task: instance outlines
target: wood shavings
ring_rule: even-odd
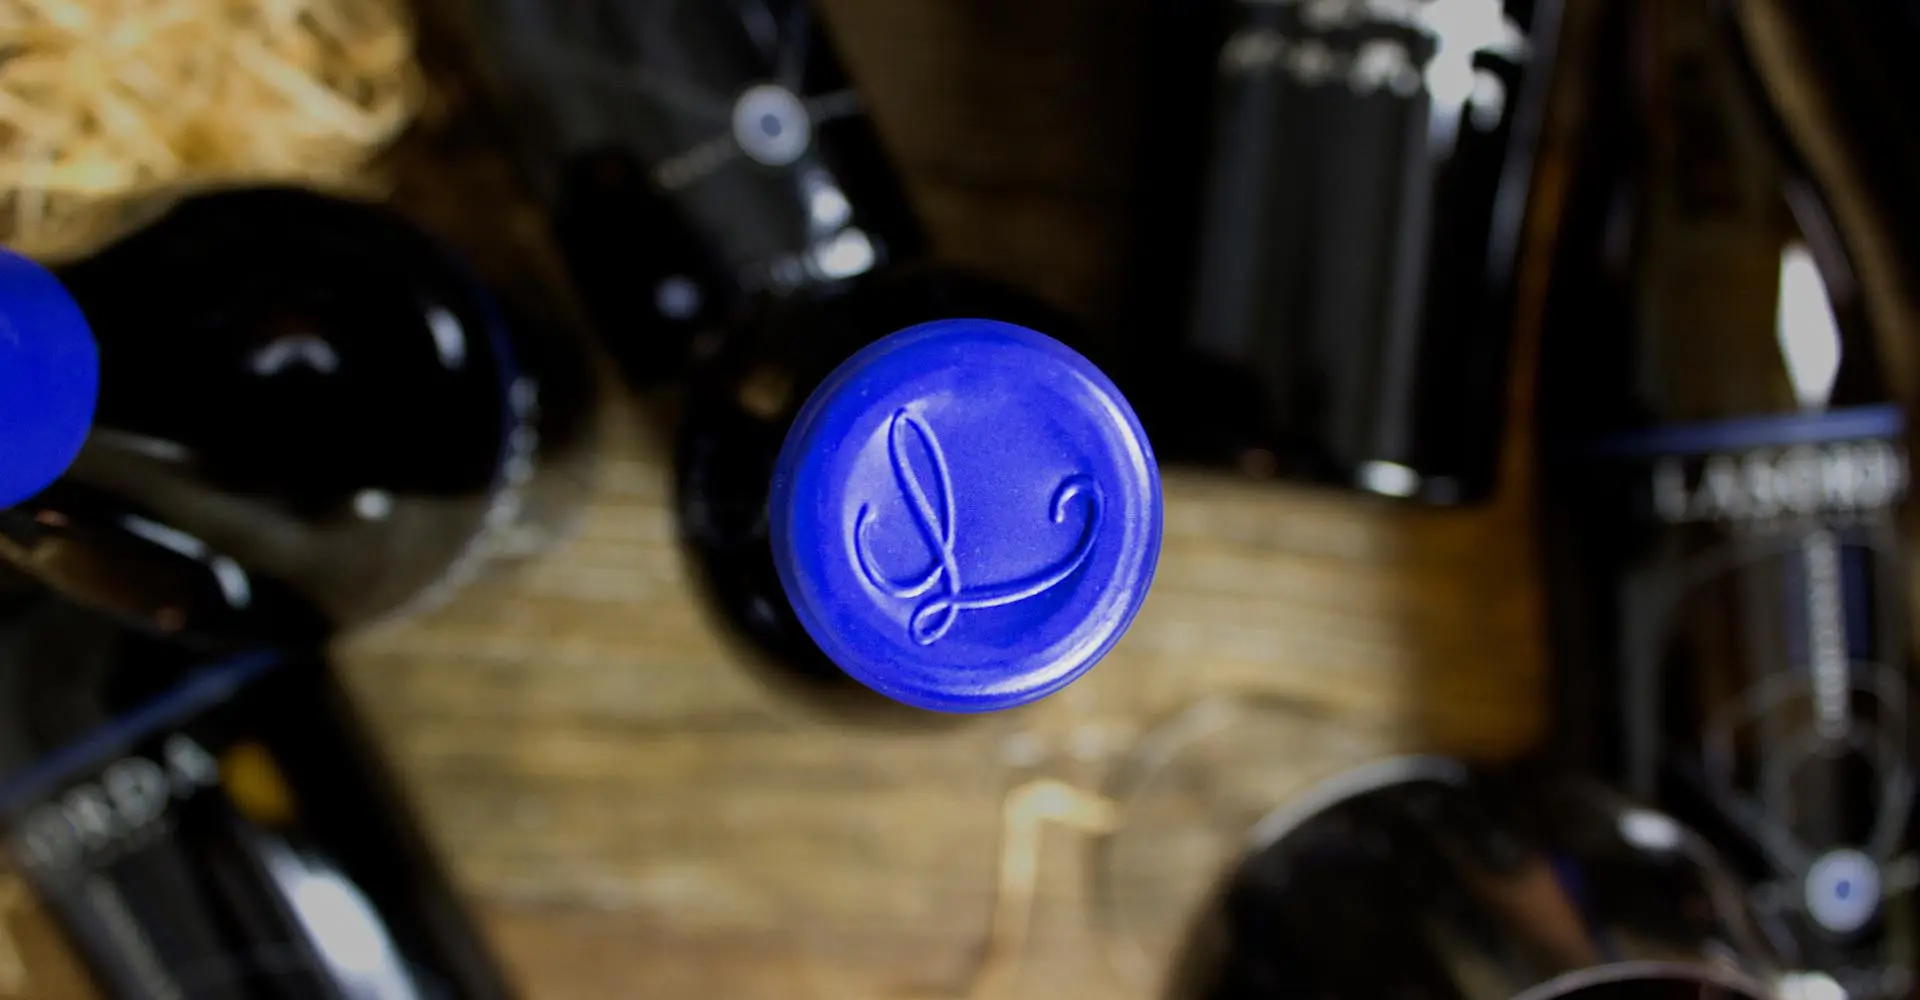
[[[1018,973],[1032,915],[1038,885],[1042,832],[1051,823],[1086,834],[1110,833],[1119,821],[1117,804],[1103,796],[1051,779],[1040,779],[1020,785],[1004,799],[1001,851],[994,908],[986,952],[971,986],[964,995],[969,1000],[986,1000],[1006,996]]]
[[[102,202],[155,189],[265,180],[344,185],[414,118],[424,89],[413,55],[413,27],[403,0],[0,0],[0,241],[29,254],[58,254],[92,231]]]

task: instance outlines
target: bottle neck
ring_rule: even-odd
[[[1642,93],[1649,129],[1634,268],[1639,300],[1634,321],[1641,345],[1638,392],[1657,416],[1683,420],[1715,419],[1767,412],[1814,411],[1884,401],[1885,389],[1849,253],[1823,192],[1805,170],[1774,115],[1767,90],[1745,61],[1739,38],[1708,3],[1652,5],[1640,39],[1649,66]]]
[[[824,28],[808,4],[797,0],[710,0],[703,2],[572,0],[488,0],[480,5],[482,48],[490,51],[493,72],[520,116],[543,123],[539,159],[549,165],[613,149],[629,156],[741,290],[781,292],[853,278],[919,251],[918,223]]]

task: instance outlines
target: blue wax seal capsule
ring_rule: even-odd
[[[1052,338],[1009,323],[957,318],[924,324],[889,335],[855,354],[824,380],[797,415],[776,463],[768,508],[775,561],[788,598],[813,641],[850,676],[896,701],[939,712],[983,712],[1026,704],[1061,689],[1096,663],[1125,632],[1146,596],[1157,563],[1162,525],[1160,482],[1152,450],[1132,409],[1108,378],[1088,360]]]
[[[34,496],[63,474],[77,455],[91,427],[98,392],[99,360],[91,330],[76,303],[52,273],[28,258],[0,250],[0,506],[8,506]]]

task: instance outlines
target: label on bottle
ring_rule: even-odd
[[[406,885],[372,886],[354,877],[341,858],[394,848],[378,843],[385,821],[366,800],[350,822],[358,845],[346,853],[320,833],[329,804],[313,800],[313,763],[337,767],[330,780],[349,783],[361,776],[350,759],[323,760],[328,754],[343,753],[310,722],[275,721],[276,712],[329,712],[297,673],[320,668],[262,655],[207,669],[174,690],[0,783],[0,905],[44,913],[61,934],[19,928],[0,907],[0,1000],[49,995],[50,982],[72,978],[73,955],[104,993],[112,996],[183,1000],[295,992],[419,1000],[456,996],[447,982],[416,962],[419,926],[396,926],[388,893],[414,891]],[[280,739],[299,740],[310,759],[292,766],[277,746]],[[36,938],[31,954],[14,934]]]
[[[1618,629],[1625,778],[1629,790],[1696,823],[1751,878],[1756,911],[1796,965],[1825,972],[1856,998],[1904,996],[1914,986],[1910,949],[1896,945],[1920,871],[1909,837],[1915,796],[1905,597],[1907,586],[1896,512],[1909,487],[1902,412],[1889,406],[1657,428],[1603,442],[1599,450],[1629,496],[1609,495],[1635,510],[1645,542],[1621,573]]]

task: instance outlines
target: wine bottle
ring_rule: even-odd
[[[1142,171],[1133,342],[1143,359],[1137,392],[1150,429],[1171,461],[1216,464],[1441,504],[1468,503],[1488,494],[1496,471],[1506,398],[1516,268],[1559,19],[1559,0],[1170,0],[1155,5],[1148,38],[1151,100]]]
[[[6,950],[26,962],[11,972],[16,996],[45,996],[81,968],[97,994],[107,1000],[246,1000],[301,997],[361,997],[385,1000],[506,1000],[512,993],[416,828],[356,719],[351,700],[316,654],[256,653],[205,663],[184,647],[126,630],[66,602],[43,600],[0,624],[0,901],[0,945],[31,932],[27,903],[57,929],[62,949]]]
[[[1589,783],[1541,780],[1538,776],[1475,770],[1447,757],[1387,758],[1326,779],[1266,814],[1248,835],[1248,848],[1206,906],[1175,972],[1172,995],[1207,1000],[1259,1000],[1295,996],[1352,999],[1492,1000],[1515,997],[1753,998],[1820,993],[1776,991],[1778,970],[1743,901],[1739,884],[1701,838],[1664,814],[1632,804]]]
[[[918,255],[924,242],[919,224],[821,22],[807,0],[639,0],[485,0],[481,3],[440,5],[450,33],[465,40],[474,71],[518,136],[517,148],[536,186],[554,205],[555,235],[583,298],[633,380],[648,385],[679,374],[695,339],[751,296],[839,282]]]
[[[206,192],[142,211],[154,217],[88,256],[44,268],[19,256],[0,257],[0,311],[18,337],[0,344],[0,365],[40,391],[9,398],[0,458],[11,470],[0,496],[0,555],[71,596],[119,611],[168,632],[222,638],[307,640],[437,600],[494,558],[536,552],[568,521],[588,469],[592,385],[576,344],[521,329],[446,249],[382,207],[287,187]]]
[[[1091,665],[1130,621],[1157,553],[1158,491],[1146,442],[1119,391],[1087,362],[1046,335],[1077,340],[1059,312],[1007,286],[922,260],[922,230],[822,27],[806,0],[726,0],[712,3],[488,0],[458,17],[496,94],[539,134],[527,144],[585,185],[562,193],[580,265],[602,276],[630,313],[653,301],[694,343],[675,461],[683,531],[715,603],[789,688],[840,704],[871,704],[868,688],[921,708],[962,712],[1008,707],[1053,691]],[[780,534],[819,512],[814,496],[780,499],[778,468],[806,463],[806,449],[858,449],[868,466],[827,472],[834,496],[865,498],[842,513],[909,527],[888,570],[810,588],[827,566],[852,566],[863,547],[849,522],[794,549]],[[888,335],[959,316],[1022,326],[958,325],[889,342],[928,363],[921,374],[882,364]],[[654,218],[671,237],[634,251],[627,219]],[[860,384],[901,411],[863,415],[846,386]],[[1089,560],[1067,582],[1031,575],[1072,553]],[[798,432],[809,411],[847,416],[817,439]],[[1053,492],[1083,472],[1098,482],[1065,508]],[[845,628],[865,607],[897,619],[879,632]],[[648,336],[638,325],[607,324],[612,340]],[[1031,535],[1028,515],[1063,532],[1059,539]],[[1056,424],[1042,406],[1060,405]]]
[[[1896,402],[1886,350],[1913,331],[1885,328],[1860,279],[1861,245],[1770,98],[1796,81],[1766,78],[1740,21],[1754,7],[1657,0],[1615,5],[1596,52],[1589,114],[1551,289],[1539,399],[1560,748],[1566,759],[1669,811],[1710,839],[1750,883],[1755,907],[1792,964],[1829,975],[1853,998],[1908,996],[1914,988],[1914,735],[1904,545],[1898,512],[1909,485],[1904,411]]]

